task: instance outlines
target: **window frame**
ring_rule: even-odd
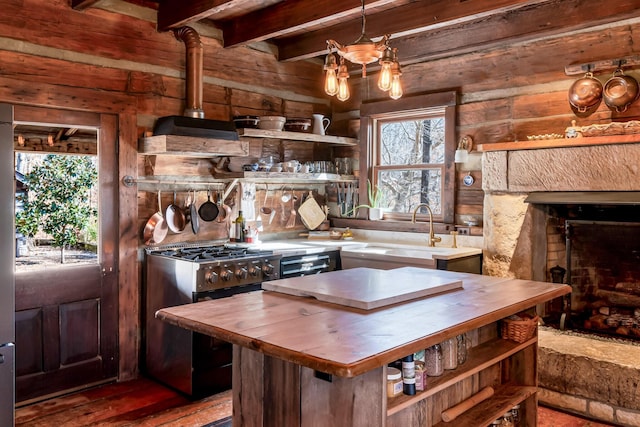
[[[420,164],[420,169],[426,165],[441,168],[442,172],[442,212],[438,215],[434,215],[434,222],[449,224],[454,224],[455,202],[455,176],[456,170],[454,160],[456,146],[455,137],[457,95],[455,91],[401,98],[400,100],[390,100],[368,103],[361,105],[361,146],[360,159],[361,171],[367,171],[359,177],[360,200],[367,200],[366,190],[368,178],[375,186],[377,182],[377,170],[393,170],[394,167],[380,167],[378,160],[380,150],[378,138],[380,122],[386,120],[408,119],[418,116],[424,117],[437,115],[445,117],[445,156],[443,164]],[[384,218],[407,222],[411,220],[411,213],[386,213]],[[424,214],[418,214],[417,218],[422,221],[427,219],[428,215]]]

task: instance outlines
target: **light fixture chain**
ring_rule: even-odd
[[[366,20],[365,9],[365,1],[363,0],[361,1],[362,7],[361,13],[362,17],[362,35],[365,35]]]

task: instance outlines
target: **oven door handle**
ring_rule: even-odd
[[[307,265],[301,263],[299,269],[285,270],[283,269],[281,273],[282,276],[291,275],[289,274],[306,273],[314,271],[329,268],[329,264],[325,263],[324,264],[314,265],[310,263]]]
[[[294,259],[284,260],[280,261],[282,266],[295,265],[302,264],[307,262],[322,261],[331,259],[328,255],[316,255],[313,256],[298,257]]]

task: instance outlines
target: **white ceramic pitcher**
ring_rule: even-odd
[[[313,114],[313,126],[312,131],[314,134],[325,135],[326,130],[330,124],[330,119],[327,117],[325,117],[321,114]]]

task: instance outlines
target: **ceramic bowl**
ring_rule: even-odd
[[[258,116],[244,115],[246,116],[234,116],[233,120],[237,128],[257,128],[260,120]]]
[[[260,116],[259,121],[258,128],[265,130],[275,130],[279,131],[283,129],[286,119],[285,117],[279,116]]]
[[[285,131],[300,132],[306,132],[310,130],[311,124],[311,120],[302,118],[291,118],[286,120],[284,127]]]

